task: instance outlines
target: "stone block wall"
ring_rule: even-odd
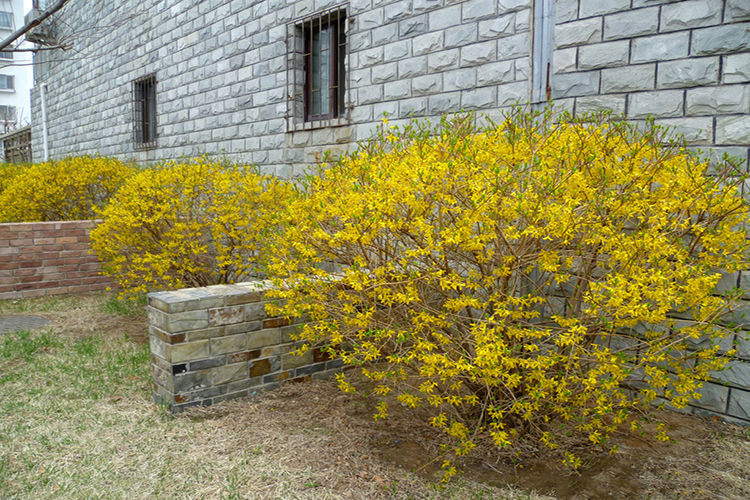
[[[42,146],[40,82],[46,82],[46,106],[51,157],[96,153],[144,162],[213,153],[260,165],[264,171],[286,177],[298,175],[308,166],[322,161],[324,150],[339,152],[353,148],[357,142],[370,136],[387,112],[392,123],[412,117],[433,117],[460,110],[479,110],[497,117],[499,109],[529,97],[531,0],[180,0],[139,1],[70,0],[58,14],[54,28],[76,51],[48,50],[35,55],[36,85],[32,92],[34,149]],[[349,19],[348,38],[349,47],[346,107],[348,111],[344,126],[287,132],[290,54],[287,22],[333,7],[345,8]],[[134,149],[132,81],[150,74],[156,74],[157,148],[141,151]]]
[[[672,127],[696,148],[712,149],[715,156],[726,153],[739,158],[747,165],[750,146],[750,1],[739,0],[557,0],[554,7],[556,15],[553,90],[553,97],[576,113],[604,107],[637,122],[651,115],[658,124]]]
[[[310,350],[303,355],[293,353],[301,345],[290,337],[303,321],[292,322],[280,317],[269,317],[266,313],[265,282],[251,282],[234,285],[217,285],[204,288],[152,293],[148,297],[148,312],[155,399],[177,412],[189,406],[214,404],[229,399],[247,396],[253,392],[277,388],[284,381],[308,381],[330,376],[341,370],[342,360],[329,360],[327,355],[318,348]]]
[[[90,230],[96,226],[94,221],[66,221],[64,222],[12,223],[0,224],[0,300],[94,291],[118,286],[107,277],[100,275],[101,264],[96,256],[91,251],[89,236]]]

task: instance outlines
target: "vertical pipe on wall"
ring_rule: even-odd
[[[41,111],[42,117],[43,150],[44,154],[43,161],[47,162],[49,158],[48,135],[47,127],[46,104],[46,83],[41,83],[40,86]]]

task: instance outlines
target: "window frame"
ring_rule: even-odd
[[[134,131],[134,146],[136,150],[151,149],[157,147],[158,132],[157,107],[156,93],[157,87],[157,81],[156,74],[154,73],[133,81],[132,86],[133,115]]]
[[[0,51],[0,60],[6,60],[11,61],[9,60],[14,60],[14,53],[13,51],[9,51],[3,50],[4,51]]]
[[[0,86],[0,91],[10,91],[15,92],[15,76],[6,74],[0,74],[0,81],[5,80],[5,84],[2,86]]]
[[[288,47],[287,74],[287,130],[290,131],[342,126],[349,123],[349,103],[347,98],[349,90],[349,57],[348,36],[350,19],[347,14],[347,5],[339,5],[287,23]],[[330,51],[327,76],[314,69],[314,39],[317,33],[328,36],[328,49],[318,48],[318,59],[325,50]],[[321,98],[317,101],[323,106],[323,81],[327,81],[328,101],[328,110],[316,113],[314,94],[319,91]],[[318,89],[314,88],[315,79],[318,79]]]
[[[8,25],[0,23],[0,29],[11,30],[12,32],[13,28],[13,13],[8,11],[0,10],[0,19],[7,19],[8,21]]]

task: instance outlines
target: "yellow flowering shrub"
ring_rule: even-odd
[[[298,333],[304,341],[330,343],[332,352],[376,382],[374,394],[383,396],[375,418],[388,416],[387,395],[408,407],[435,407],[432,425],[445,430],[455,455],[466,455],[483,435],[502,448],[532,437],[551,449],[558,448],[560,421],[573,426],[593,443],[602,444],[620,425],[636,422],[633,409],[661,398],[680,408],[697,396],[703,380],[726,364],[716,345],[693,351],[696,339],[720,339],[734,331],[721,322],[733,304],[733,297],[713,294],[722,269],[733,272],[748,264],[747,205],[730,170],[707,173],[708,165],[673,144],[664,146],[665,132],[655,129],[643,135],[631,125],[590,116],[589,121],[554,120],[549,110],[543,114],[511,113],[503,123],[483,129],[473,127],[471,116],[444,122],[437,128],[416,124],[402,130],[395,128],[306,180],[305,195],[291,202],[286,233],[275,244],[275,255],[270,270],[277,283],[275,312],[292,316],[309,315],[314,320]],[[566,464],[581,463],[569,450],[559,450]],[[342,375],[338,380],[344,391],[355,389]],[[446,476],[456,472],[448,461]]]
[[[26,164],[0,163],[0,195],[13,178],[24,170],[30,166]]]
[[[179,288],[236,282],[254,272],[261,243],[269,237],[278,214],[293,191],[288,184],[275,178],[260,175],[250,168],[202,158],[191,162],[170,162],[141,172],[128,180],[99,215],[104,221],[91,234],[94,249],[102,261],[106,273],[119,281],[128,295],[159,287]]]
[[[103,206],[126,179],[134,173],[135,168],[110,157],[73,157],[27,166],[21,170],[22,175],[13,175],[8,181],[0,194],[0,222],[31,222],[77,220],[93,219],[95,209]]]

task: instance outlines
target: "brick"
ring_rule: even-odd
[[[212,374],[212,379],[213,385],[221,385],[226,384],[244,379],[248,377],[248,365],[245,361],[241,363],[238,363],[217,367],[211,370]]]
[[[498,0],[498,8],[500,13],[510,12],[517,11],[531,7],[531,0]]]
[[[433,33],[428,33],[424,35],[413,38],[412,43],[412,55],[417,56],[438,51],[443,49],[443,39],[442,32],[435,32]]]
[[[209,387],[211,384],[211,376],[210,371],[206,370],[196,372],[190,372],[186,374],[178,375],[173,377],[174,392],[177,393],[187,392]]]
[[[571,72],[576,70],[578,48],[574,47],[570,47],[572,48],[555,50],[553,58],[553,74]]]
[[[239,305],[241,306],[231,306],[216,308],[212,308],[208,310],[208,326],[219,326],[243,322],[245,319],[245,306]]]
[[[502,85],[498,85],[497,89],[498,93],[498,106],[503,107],[509,106],[524,102],[528,99],[528,87],[527,82],[523,81],[524,82],[515,82]]]
[[[726,409],[728,397],[729,396],[727,387],[723,387],[712,383],[707,382],[700,389],[695,390],[702,396],[700,398],[691,402],[690,405],[706,409],[719,413],[723,413]]]
[[[496,4],[495,2],[489,2],[485,0],[470,0],[462,4],[462,21],[465,22],[495,16],[496,12],[495,8]]]
[[[696,58],[686,59],[661,63],[658,69],[657,88],[674,88],[691,87],[718,83],[719,69],[719,57],[708,57],[706,58]]]
[[[498,84],[511,82],[515,80],[515,61],[500,61],[500,62],[485,64],[477,74],[477,85],[480,86],[494,85]]]
[[[501,37],[513,35],[515,31],[514,23],[515,19],[515,14],[507,14],[505,15],[496,17],[492,19],[485,20],[478,22],[478,35],[480,40],[485,39],[493,39]]]
[[[249,333],[247,339],[246,349],[250,350],[275,345],[281,343],[281,330],[278,328],[272,328]]]
[[[478,40],[478,25],[475,23],[458,26],[446,29],[444,33],[444,43],[446,48],[459,47],[474,43]]]
[[[247,334],[240,334],[238,335],[233,335],[210,339],[210,352],[212,356],[217,356],[234,352],[245,351],[247,348],[248,339]]]
[[[630,0],[580,0],[579,14],[579,18],[583,19],[584,18],[622,11],[630,8]]]
[[[725,83],[735,83],[750,82],[750,53],[744,53],[733,55],[725,56],[723,72]]]
[[[686,100],[686,113],[689,115],[708,115],[738,113],[747,113],[750,108],[750,86],[746,85],[727,85],[719,87],[704,87],[688,90]]]
[[[750,4],[745,0],[726,0],[725,13],[724,22],[730,22],[745,21],[750,20]]]
[[[191,342],[180,344],[170,345],[166,345],[166,360],[172,363],[179,363],[192,361],[210,357],[209,340],[200,340],[202,341]]]
[[[515,35],[499,39],[497,42],[497,56],[498,60],[503,60],[514,59],[522,57],[528,57],[530,44],[529,41],[529,33],[523,33],[521,34]]]
[[[750,115],[744,115],[740,116],[716,117],[716,145],[741,145],[750,143]]]
[[[562,48],[575,45],[593,44],[602,40],[602,27],[601,18],[592,18],[584,20],[567,23],[560,25],[556,25],[554,34],[555,48]]]
[[[694,30],[692,36],[691,54],[698,55],[706,55],[721,54],[744,51],[750,50],[750,23],[742,23]]]
[[[496,42],[490,42],[478,43],[464,47],[460,49],[460,58],[462,67],[468,66],[483,65],[492,62],[496,59]]]
[[[653,7],[651,8],[639,9],[605,16],[604,21],[603,40],[610,40],[637,37],[656,33],[658,28],[659,21],[658,17],[659,7]]]
[[[471,90],[463,91],[461,95],[461,100],[462,108],[467,110],[476,109],[482,109],[494,107],[496,103],[496,89],[492,87],[485,87]]]
[[[739,418],[745,421],[750,421],[750,392],[732,388],[727,413],[732,416]]]
[[[650,90],[654,88],[654,84],[656,68],[656,64],[645,64],[619,68],[603,69],[601,73],[601,92],[606,93],[629,92],[644,90]]]
[[[457,68],[459,64],[459,57],[460,53],[458,49],[451,49],[453,50],[442,51],[428,56],[428,68],[429,72],[442,72],[448,69]]]
[[[190,371],[197,371],[204,370],[227,364],[227,356],[219,356],[190,362],[188,365]]]
[[[683,58],[688,56],[689,44],[689,32],[681,32],[665,35],[660,35],[649,37],[638,38],[633,41],[632,48],[631,63],[637,63],[659,61]]]
[[[683,136],[689,144],[710,144],[713,136],[713,120],[709,117],[688,117],[684,118],[678,118],[662,119],[656,120],[656,124],[661,126],[670,127],[674,135]]]
[[[254,361],[250,364],[249,376],[253,378],[262,376],[268,374],[271,370],[271,362],[267,359],[262,359]]]
[[[661,22],[660,29],[662,32],[709,26],[719,24],[721,20],[722,0],[694,0],[664,5],[661,12]]]
[[[312,361],[312,351],[308,351],[301,355],[293,353],[286,354],[282,355],[281,360],[282,369],[285,370],[296,368],[310,364]]]
[[[555,75],[552,91],[552,95],[554,99],[561,98],[597,94],[599,91],[599,83],[600,75],[599,71],[593,71],[589,72],[580,72]]]
[[[683,115],[683,96],[684,92],[680,90],[667,90],[669,91],[645,92],[634,93],[629,96],[628,118],[646,118],[647,116],[660,117],[677,117]]]

